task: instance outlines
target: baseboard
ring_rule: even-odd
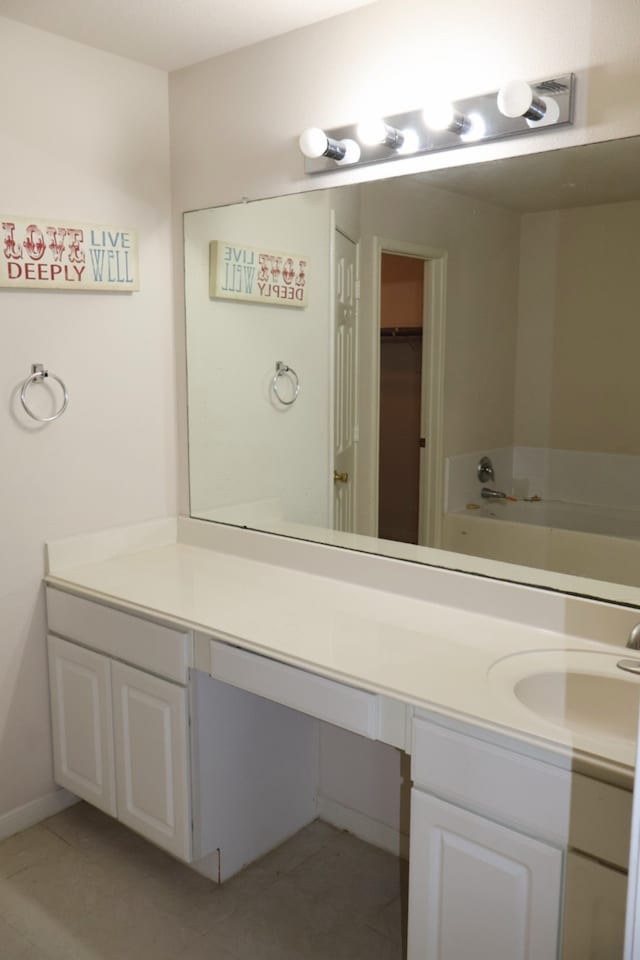
[[[78,798],[64,789],[59,789],[0,815],[0,840],[26,829],[78,802]]]
[[[318,818],[340,829],[346,830],[359,838],[392,854],[407,859],[409,855],[409,837],[393,827],[378,821],[359,811],[354,810],[338,802],[319,795],[318,800]]]

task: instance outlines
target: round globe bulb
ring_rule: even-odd
[[[544,104],[546,109],[543,117],[537,120],[527,119],[527,125],[531,128],[553,124],[559,121],[560,113],[560,106],[556,99],[543,96],[539,98]]]
[[[467,126],[464,132],[460,134],[460,140],[469,143],[482,139],[486,132],[486,123],[482,116],[478,113],[473,112],[467,115]]]
[[[366,146],[372,146],[380,144],[384,142],[387,135],[387,129],[382,119],[378,118],[371,118],[362,122],[358,125],[357,132],[358,139]]]
[[[511,118],[516,118],[524,115],[529,109],[533,100],[533,92],[530,86],[526,81],[520,80],[515,80],[509,82],[501,87],[497,96],[497,105],[500,112],[505,116]]]
[[[303,155],[311,159],[315,159],[324,155],[328,145],[328,140],[327,136],[322,129],[315,127],[305,129],[299,138],[299,147]]]
[[[434,131],[439,131],[446,130],[453,123],[455,115],[455,111],[451,102],[442,100],[434,100],[427,104],[423,110],[423,121],[428,128]]]
[[[355,141],[351,139],[345,139],[339,142],[345,149],[345,154],[343,158],[335,162],[339,165],[346,165],[356,163],[360,160],[361,152],[359,144]]]
[[[402,145],[398,148],[397,153],[405,155],[414,153],[418,151],[420,146],[420,141],[417,131],[411,128],[402,129],[403,141]]]

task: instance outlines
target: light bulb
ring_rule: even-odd
[[[366,146],[372,146],[384,143],[387,136],[387,128],[384,122],[381,118],[370,118],[361,122],[357,128],[357,135],[362,144]]]
[[[460,139],[466,143],[475,142],[483,138],[486,132],[486,124],[484,119],[479,113],[473,112],[466,117],[465,128],[460,134]]]
[[[444,100],[432,100],[426,104],[423,110],[423,121],[428,128],[434,131],[442,131],[447,129],[455,122],[456,112],[452,103]]]
[[[407,128],[401,131],[403,138],[402,146],[398,148],[397,152],[402,155],[416,153],[420,147],[420,139],[415,129]]]
[[[299,139],[300,150],[305,156],[311,159],[316,159],[324,156],[339,163],[356,163],[360,157],[360,147],[352,140],[335,140],[331,138],[320,128],[308,128],[301,135]]]
[[[538,97],[528,83],[522,80],[515,80],[509,82],[501,87],[497,96],[497,105],[500,112],[508,118],[524,117],[530,127],[546,125],[557,122],[560,112],[559,104],[554,99],[546,97]]]
[[[328,147],[329,143],[328,137],[322,129],[315,127],[311,127],[303,131],[299,138],[299,146],[303,155],[311,159],[315,159],[323,156]]]
[[[404,140],[403,133],[394,127],[390,126],[382,118],[370,118],[361,122],[357,128],[357,135],[362,144],[366,146],[372,146],[383,145],[398,151],[403,146]]]
[[[351,139],[345,139],[338,142],[345,150],[344,157],[335,161],[339,165],[346,165],[356,163],[360,160],[361,152],[359,144],[355,141]]]
[[[529,84],[522,80],[513,80],[502,86],[497,95],[497,105],[500,112],[505,116],[510,118],[514,118],[522,116],[529,110],[533,101],[533,92]]]

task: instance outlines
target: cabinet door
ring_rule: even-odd
[[[48,643],[55,779],[57,783],[111,815],[116,815],[110,662],[107,658],[49,634]]]
[[[567,869],[564,917],[563,960],[622,960],[624,949],[625,916],[627,885],[627,878],[621,871],[612,869],[587,857],[571,852],[567,858]]]
[[[191,861],[191,817],[190,806],[187,689],[117,662],[113,662],[112,669],[118,819],[182,860]]]
[[[414,789],[412,793],[410,863],[408,960],[557,960],[562,868],[562,852],[557,849]]]

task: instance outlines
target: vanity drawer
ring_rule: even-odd
[[[191,638],[189,634],[95,602],[49,587],[47,591],[47,615],[49,631],[115,658],[182,684],[188,683],[188,669],[191,664]]]
[[[413,730],[412,780],[417,787],[524,832],[558,843],[568,844],[572,810],[572,777],[570,771],[541,761],[421,719],[415,719]]]
[[[210,673],[214,678],[372,739],[376,739],[378,724],[378,699],[376,695],[316,675],[299,668],[280,663],[267,657],[214,640],[210,640]]]

